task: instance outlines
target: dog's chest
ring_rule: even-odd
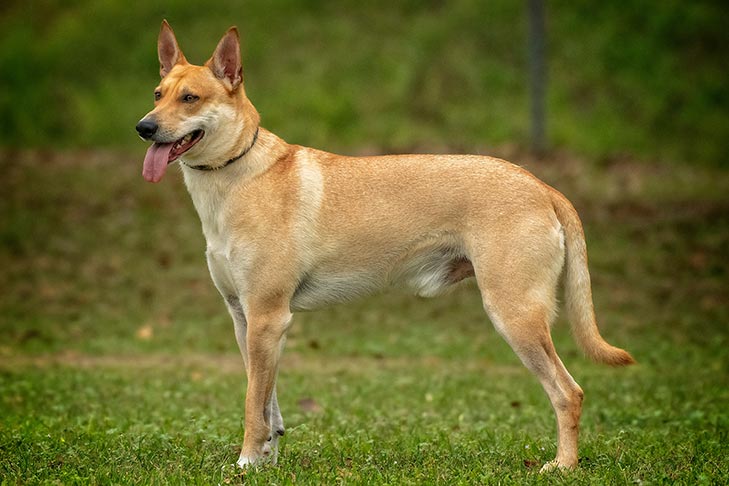
[[[185,172],[185,181],[200,219],[203,233],[206,241],[206,256],[209,269],[212,279],[218,289],[223,296],[239,295],[242,289],[237,288],[231,258],[232,241],[230,231],[230,226],[225,219],[224,188],[214,180],[208,185],[203,185],[196,179]]]
[[[207,245],[206,256],[211,278],[221,294],[226,298],[230,296],[242,296],[250,293],[247,284],[253,268],[253,260],[254,250],[239,236],[235,238],[223,226],[220,231],[204,230]]]
[[[248,280],[248,275],[251,270],[251,260],[249,256],[253,254],[253,249],[247,245],[240,235],[234,238],[229,225],[220,219],[215,223],[208,221],[203,221],[203,231],[206,241],[206,257],[211,276],[218,290],[226,297],[232,295],[242,295],[247,293],[247,288],[242,288]]]
[[[208,266],[212,279],[219,291],[225,297],[239,294],[239,290],[235,284],[229,258],[222,252],[212,250],[208,249],[206,254]]]
[[[206,256],[209,270],[213,281],[220,292],[225,296],[234,295],[238,295],[241,289],[237,288],[233,274],[233,268],[231,262],[231,255],[229,237],[223,226],[215,224],[211,221],[207,221],[203,220],[203,231],[206,241]]]

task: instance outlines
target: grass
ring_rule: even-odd
[[[424,301],[397,292],[296,317],[282,365],[279,399],[287,426],[278,466],[240,473],[233,466],[242,438],[244,375],[229,320],[206,272],[199,223],[176,170],[160,185],[144,184],[140,177],[141,147],[138,153],[25,151],[0,151],[4,175],[0,182],[0,269],[0,481],[4,484],[126,484],[130,483],[255,484],[430,484],[553,483],[575,484],[724,484],[729,482],[729,414],[728,272],[729,212],[725,198],[729,177],[724,171],[621,160],[593,166],[567,154],[543,162],[507,153],[565,192],[577,204],[586,225],[597,308],[603,333],[610,342],[630,350],[641,364],[629,369],[607,369],[582,359],[562,320],[553,329],[558,352],[586,393],[578,471],[565,475],[540,476],[537,469],[556,454],[554,416],[540,387],[487,322],[474,285],[464,285],[448,296]]]
[[[441,360],[362,358],[354,360],[310,357],[301,361],[288,358],[281,381],[288,424],[279,466],[246,473],[243,482],[258,484],[284,483],[327,484],[339,482],[389,484],[436,482],[468,484],[494,482],[541,482],[536,470],[554,455],[552,411],[532,378],[516,366],[497,365],[481,359]],[[241,372],[228,365],[221,372],[219,359],[189,361],[169,356],[166,364],[144,358],[112,363],[68,364],[4,373],[4,422],[12,424],[3,435],[3,475],[9,480],[99,483],[204,483],[239,482],[238,472],[228,465],[235,461],[241,430]],[[660,380],[670,366],[621,373],[577,366],[581,381],[588,391],[581,447],[581,467],[562,481],[619,484],[629,482],[725,482],[726,424],[720,402],[707,406],[706,391],[717,385],[710,372],[671,373],[669,379]]]
[[[526,50],[526,3],[507,0],[410,1],[362,1],[222,0],[201,10],[199,2],[176,0],[143,3],[131,8],[125,0],[4,0],[0,20],[0,145],[18,147],[135,147],[134,125],[151,108],[158,70],[155,45],[161,19],[166,17],[177,31],[182,48],[192,62],[201,63],[210,56],[218,39],[231,23],[241,27],[247,91],[263,115],[264,125],[294,143],[348,151],[361,150],[363,139],[394,152],[409,151],[416,147],[489,150],[507,143],[527,144],[529,138]],[[552,145],[601,160],[634,153],[642,159],[684,161],[726,167],[729,150],[729,91],[726,74],[728,34],[722,2],[707,0],[688,2],[673,0],[626,5],[624,1],[582,2],[558,0],[547,5],[548,61],[548,129]]]

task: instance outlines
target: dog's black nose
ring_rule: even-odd
[[[143,119],[136,125],[136,129],[139,135],[144,139],[149,139],[155,134],[158,129],[157,123],[153,120]]]

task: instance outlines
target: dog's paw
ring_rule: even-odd
[[[277,465],[278,453],[278,435],[274,435],[270,437],[264,445],[262,451],[262,458],[265,462],[273,465]]]
[[[555,460],[545,463],[540,470],[540,474],[556,471],[568,471],[574,469],[575,465],[566,464],[555,459]]]
[[[252,455],[244,455],[242,451],[237,462],[237,466],[244,469],[253,466],[260,466],[266,464],[274,465],[277,463],[278,453],[278,436],[270,437],[264,444],[259,455],[254,456]]]
[[[255,458],[254,458],[241,454],[236,464],[239,468],[244,469],[257,465],[259,461]]]

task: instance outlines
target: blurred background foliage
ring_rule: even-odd
[[[198,1],[180,0],[129,3],[125,0],[3,0],[0,15],[0,145],[12,147],[109,147],[127,149],[141,147],[132,127],[150,107],[157,78],[156,39],[161,18],[169,19],[190,62],[203,63],[228,25],[238,25],[242,33],[247,92],[263,115],[263,125],[290,141],[336,151],[488,150],[505,144],[528,145],[526,5],[520,1],[316,0],[217,1],[213,7]],[[599,161],[629,153],[647,159],[729,166],[729,85],[725,71],[729,65],[729,32],[724,1],[619,1],[554,0],[547,2],[548,68],[548,132],[550,144]]]

